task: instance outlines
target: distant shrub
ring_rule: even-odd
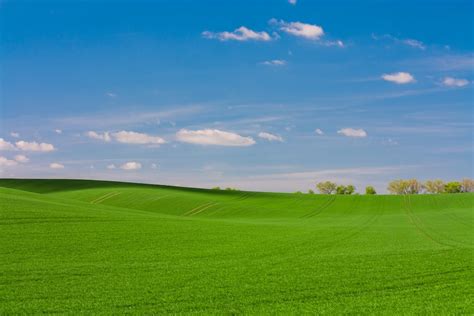
[[[462,187],[460,182],[454,181],[453,182],[449,182],[445,184],[445,192],[448,193],[458,193],[462,192]]]
[[[220,190],[222,189],[218,186],[214,187],[213,186],[212,190]]]
[[[315,192],[313,190],[309,189],[308,192],[308,194],[314,194]]]
[[[374,187],[372,186],[367,186],[365,190],[365,194],[370,195],[375,195],[376,193],[376,191]]]
[[[343,185],[338,185],[336,189],[336,194],[343,195],[349,195],[354,193],[355,189],[356,188],[352,185],[345,186]]]

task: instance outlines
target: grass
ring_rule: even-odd
[[[315,314],[473,314],[473,194],[397,196],[339,196],[217,191],[137,184],[79,180],[20,180],[2,179],[0,186],[0,314],[39,313],[96,314],[161,314],[165,313],[234,314]]]

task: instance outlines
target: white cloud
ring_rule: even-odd
[[[147,134],[130,131],[121,131],[112,134],[115,139],[119,142],[121,143],[134,144],[163,144],[167,142],[162,138],[157,136],[155,136],[147,135]]]
[[[109,97],[113,98],[117,97],[117,94],[112,92],[106,92],[106,95]]]
[[[269,66],[284,66],[288,63],[284,60],[268,60],[270,61],[265,61],[261,63],[261,64]]]
[[[15,132],[11,132],[10,135],[11,137],[18,138],[20,137],[19,133]]]
[[[29,142],[23,141],[19,141],[15,143],[17,148],[20,150],[25,151],[46,152],[50,152],[55,150],[55,148],[52,144],[46,143]]]
[[[9,167],[14,166],[18,164],[16,161],[7,159],[6,157],[0,156],[0,167]]]
[[[129,171],[130,170],[137,170],[142,168],[141,164],[137,162],[127,162],[119,167],[121,168],[121,169]]]
[[[11,143],[7,141],[2,138],[0,138],[0,150],[6,151],[7,150],[15,150],[15,146]]]
[[[316,134],[319,135],[324,135],[324,133],[321,129],[317,128],[315,131]]]
[[[217,39],[221,41],[235,40],[236,41],[247,41],[251,40],[256,41],[271,41],[271,37],[266,31],[258,32],[254,31],[243,26],[242,26],[231,32],[216,32],[218,33],[208,31],[202,32],[202,37],[209,39]]]
[[[325,34],[321,26],[299,22],[286,22],[282,20],[279,21],[275,19],[271,19],[270,22],[272,24],[278,25],[280,30],[286,33],[294,36],[301,37],[312,40],[318,40]]]
[[[293,5],[296,5],[297,4],[297,0],[288,0],[288,4],[289,3]]]
[[[60,134],[62,134],[62,130],[60,129],[55,129],[55,131],[54,129],[55,133]]]
[[[349,137],[355,137],[362,138],[367,136],[367,132],[366,131],[362,129],[344,128],[340,130],[336,133]]]
[[[469,81],[465,79],[449,77],[445,77],[443,81],[443,85],[451,87],[461,87],[465,86],[469,84]]]
[[[157,169],[158,167],[158,165],[154,163],[152,163],[151,166],[152,169]]]
[[[239,135],[235,133],[223,131],[215,129],[211,129],[195,130],[195,131],[184,129],[182,129],[176,133],[177,140],[183,142],[195,144],[206,145],[231,146],[250,146],[255,144],[254,139],[250,137],[246,137]]]
[[[113,164],[109,164],[109,166],[108,164],[106,168],[109,169],[116,169],[116,166]]]
[[[278,135],[275,135],[270,133],[264,132],[260,132],[258,135],[259,138],[265,139],[269,141],[277,141],[282,142],[284,141],[282,137]]]
[[[49,168],[54,169],[64,169],[64,165],[59,163],[53,162],[55,163],[51,163],[49,166]]]
[[[14,158],[15,161],[21,163],[25,163],[29,162],[29,158],[27,156],[23,155],[16,155]]]
[[[382,75],[382,79],[386,81],[393,82],[397,84],[404,84],[416,82],[413,76],[409,73],[405,72],[398,72],[396,73],[386,74]]]
[[[110,142],[111,140],[111,138],[109,132],[100,133],[93,131],[89,131],[85,134],[90,138],[100,140],[107,142]]]

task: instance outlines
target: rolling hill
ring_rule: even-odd
[[[473,210],[474,194],[342,196],[209,190],[140,184],[82,180],[30,180],[0,179],[0,314],[36,313],[101,314],[133,313],[138,314],[175,313],[235,314],[304,313],[335,314],[347,313],[434,314],[473,314]]]

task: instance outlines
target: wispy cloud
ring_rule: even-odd
[[[260,32],[254,31],[244,26],[242,26],[231,32],[226,31],[222,32],[216,32],[206,31],[202,32],[202,37],[209,39],[216,39],[222,41],[228,41],[232,40],[237,41],[268,41],[272,40],[271,36],[267,32],[263,31]]]
[[[348,137],[363,138],[368,136],[367,132],[365,130],[361,129],[348,128],[344,128],[339,130],[338,129],[337,133],[345,136]]]
[[[51,169],[63,169],[66,167],[63,164],[55,162],[54,162],[50,164],[49,167]]]
[[[143,133],[141,133],[130,131],[120,131],[112,134],[116,141],[121,142],[119,143],[134,144],[153,144],[157,145],[166,143],[166,141],[162,138],[158,136],[154,136]]]
[[[127,162],[120,166],[121,169],[124,170],[128,171],[137,170],[141,169],[142,167],[141,163],[133,161],[129,162]]]
[[[283,20],[278,20],[274,18],[269,21],[270,24],[275,25],[279,28],[279,30],[293,36],[300,37],[311,40],[318,40],[324,35],[324,31],[322,27],[314,24],[310,24],[297,21],[298,22],[287,22]]]
[[[249,137],[242,136],[238,134],[230,132],[214,129],[192,130],[182,129],[176,133],[176,139],[181,142],[202,145],[230,146],[250,146],[256,143],[253,138]]]
[[[277,59],[273,60],[270,60],[262,62],[261,63],[262,65],[271,66],[285,66],[287,64],[286,60],[282,60]]]
[[[381,35],[372,34],[372,39],[379,41],[382,40],[386,40],[391,41],[398,44],[401,44],[412,47],[417,49],[424,50],[426,49],[426,45],[422,42],[418,40],[414,39],[401,39],[396,37],[389,34],[385,34]]]
[[[268,141],[274,141],[283,142],[284,140],[281,136],[273,134],[266,132],[260,132],[257,136]]]
[[[463,87],[469,84],[469,81],[465,79],[460,78],[446,77],[442,80],[443,85],[450,87]]]

